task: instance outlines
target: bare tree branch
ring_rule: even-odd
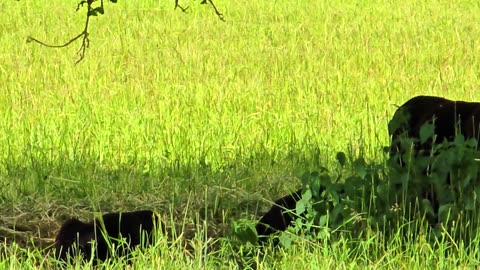
[[[203,4],[207,4],[207,2],[212,6],[216,14],[220,20],[225,21],[225,20],[222,13],[221,14],[215,5],[212,0],[204,0],[200,3]]]
[[[84,59],[86,52],[86,50],[89,46],[90,41],[88,37],[89,33],[88,32],[89,22],[90,16],[95,16],[92,11],[92,3],[96,0],[89,0],[80,2],[77,6],[77,11],[85,4],[87,4],[87,11],[85,25],[83,30],[81,33],[64,44],[60,45],[51,45],[41,41],[33,37],[28,36],[26,41],[27,43],[34,42],[50,48],[61,48],[66,47],[78,39],[82,37],[82,43],[77,53],[79,57],[75,63],[75,65]],[[103,8],[103,0],[102,0],[100,8],[104,9]]]
[[[82,61],[85,57],[86,53],[86,49],[88,48],[90,43],[88,30],[90,18],[92,16],[96,16],[99,14],[104,15],[104,0],[100,0],[100,5],[97,7],[92,7],[92,4],[99,0],[81,0],[77,5],[77,11],[81,8],[86,4],[87,6],[87,10],[85,24],[82,32],[67,42],[63,44],[59,45],[54,45],[48,44],[35,38],[31,36],[28,36],[26,41],[27,43],[34,42],[47,47],[54,48],[62,48],[68,46],[77,40],[81,38],[82,42],[77,54],[79,57],[75,63],[75,65]],[[201,4],[210,4],[213,8],[216,14],[220,20],[225,21],[223,14],[219,12],[212,0],[202,0]],[[184,8],[179,4],[179,0],[175,0],[175,9],[179,8],[182,12],[186,12],[189,7]],[[110,2],[115,3],[118,1],[116,0],[109,0]]]
[[[181,10],[181,11],[186,13],[186,12],[189,7],[188,5],[186,8],[183,8],[183,7],[179,5],[179,0],[175,0],[175,5],[174,10],[178,8]]]

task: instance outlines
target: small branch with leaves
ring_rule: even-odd
[[[91,16],[97,16],[97,13],[104,14],[103,0],[100,1],[100,6],[95,8],[92,7],[92,5],[95,0],[88,0],[86,1],[84,0],[77,4],[77,11],[86,4],[87,6],[87,10],[86,19],[83,31],[81,33],[64,44],[60,45],[51,45],[41,41],[33,37],[29,36],[27,38],[27,43],[35,42],[44,46],[52,48],[62,48],[68,46],[78,39],[82,38],[82,43],[77,53],[79,57],[75,64],[78,64],[82,60],[83,60],[85,56],[86,50],[89,46],[89,40],[88,35],[89,37],[88,29]]]
[[[60,45],[54,45],[48,44],[35,38],[31,36],[28,36],[26,41],[27,43],[34,42],[47,47],[54,48],[61,48],[66,47],[70,45],[77,40],[81,38],[82,42],[81,45],[77,53],[79,57],[75,63],[75,65],[82,61],[85,57],[87,48],[89,47],[89,34],[88,30],[90,19],[90,17],[104,14],[104,0],[81,0],[77,5],[76,12],[86,5],[87,9],[85,23],[84,27],[82,32],[76,36],[65,43]],[[210,4],[213,8],[216,14],[220,20],[225,21],[223,14],[219,12],[212,0],[202,0],[201,4]],[[179,0],[175,0],[175,5],[174,9],[179,8],[182,12],[186,12],[189,7],[184,8],[179,4]],[[92,3],[100,1],[100,6],[94,7]],[[117,3],[118,0],[108,0],[112,3]]]

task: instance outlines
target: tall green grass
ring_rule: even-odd
[[[30,35],[50,43],[63,43],[80,32],[83,25],[83,13],[75,13],[76,1],[53,1],[47,5],[37,0],[0,3],[0,144],[1,228],[25,225],[37,240],[51,241],[61,220],[72,215],[91,218],[91,211],[113,211],[152,208],[165,213],[171,208],[191,211],[184,217],[193,220],[199,215],[229,222],[240,217],[254,219],[257,212],[267,209],[269,201],[299,187],[298,173],[320,163],[330,166],[337,151],[378,161],[384,158],[382,147],[388,144],[387,123],[396,107],[414,95],[429,94],[455,99],[478,100],[479,66],[480,5],[474,1],[369,1],[346,3],[339,1],[239,1],[215,2],[228,21],[219,21],[209,6],[192,2],[188,15],[173,10],[173,1],[121,1],[117,4],[107,4],[106,15],[91,19],[90,49],[85,60],[75,67],[77,44],[64,49],[50,49],[24,41]],[[431,253],[425,262],[420,243],[413,243],[407,251],[387,251],[375,262],[370,261],[368,252],[353,257],[341,244],[313,250],[294,250],[260,262],[259,268],[323,267],[327,265],[340,268],[373,267],[401,268],[437,266],[439,260],[447,266],[458,263]],[[161,256],[145,259],[144,264],[171,268],[213,266],[203,261],[172,262]],[[5,248],[11,259],[2,261],[5,268],[18,267],[15,248],[9,245]],[[26,259],[25,263],[33,268],[40,263]],[[473,257],[461,257],[461,263],[468,263]],[[223,260],[226,265],[235,266],[235,261]],[[5,234],[9,244],[13,235]],[[411,260],[401,254],[411,254]]]

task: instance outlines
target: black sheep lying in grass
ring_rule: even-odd
[[[110,257],[115,256],[127,256],[134,247],[141,246],[146,246],[152,243],[152,236],[155,228],[159,226],[163,227],[158,218],[151,210],[140,211],[121,213],[114,213],[106,214],[100,219],[91,222],[85,223],[74,218],[67,220],[62,226],[56,238],[55,244],[56,250],[56,259],[65,260],[69,257],[73,257],[81,253],[87,260],[92,258],[101,260],[105,260]],[[113,244],[116,247],[113,255],[109,246]],[[119,239],[125,237],[125,241]],[[104,238],[105,232],[108,237]]]

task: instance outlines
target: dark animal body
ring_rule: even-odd
[[[293,217],[291,212],[295,210],[297,201],[301,200],[302,193],[302,189],[300,189],[275,201],[274,204],[268,212],[264,214],[257,224],[256,227],[257,234],[259,237],[260,242],[263,242],[269,235],[278,231],[284,231],[293,222]]]
[[[72,257],[80,253],[88,260],[93,257],[95,259],[104,260],[113,255],[122,256],[128,255],[132,249],[137,246],[145,246],[152,243],[152,236],[154,228],[158,226],[164,227],[159,222],[158,218],[151,210],[120,213],[111,213],[103,215],[102,218],[86,223],[74,218],[66,221],[62,226],[56,238],[55,244],[56,250],[56,258],[62,260],[66,260],[68,256]],[[109,244],[115,245],[115,254],[110,251]],[[122,237],[126,239],[126,244],[120,240]]]
[[[475,102],[455,101],[433,96],[417,96],[412,98],[398,108],[388,126],[389,133],[392,138],[391,150],[390,153],[392,156],[398,153],[403,153],[398,141],[401,136],[419,139],[421,127],[426,123],[432,123],[434,120],[434,133],[436,137],[435,143],[442,143],[445,139],[452,142],[456,134],[461,134],[468,138],[474,138],[478,140],[480,135],[480,103]],[[414,147],[415,151],[427,150],[431,149],[432,140],[428,140],[425,144],[416,144]]]
[[[406,165],[405,160],[402,159],[402,155],[408,151],[409,146],[401,143],[402,138],[414,139],[413,152],[413,157],[424,156],[430,156],[433,144],[438,144],[447,141],[453,142],[456,135],[461,134],[467,139],[473,138],[478,141],[480,134],[480,103],[474,102],[456,101],[434,96],[417,96],[412,98],[399,107],[396,111],[388,126],[389,133],[391,137],[390,156],[393,161],[403,167]],[[439,206],[438,196],[433,185],[419,183],[424,187],[418,190],[420,198],[429,200],[432,206],[435,216],[430,222],[432,226],[438,222],[437,218]],[[427,123],[433,124],[433,132],[435,135],[435,142],[432,137],[423,142],[420,141],[422,126]],[[451,177],[449,173],[445,179],[436,179],[447,185],[451,185]],[[426,175],[432,172],[429,165],[424,170],[423,174]],[[434,152],[435,157],[439,152]]]
[[[395,157],[398,153],[403,154],[406,150],[401,148],[399,140],[403,136],[416,139],[420,139],[420,131],[423,124],[434,122],[434,133],[436,136],[435,142],[440,143],[445,140],[452,141],[457,133],[461,133],[467,138],[474,138],[478,140],[480,133],[480,103],[459,101],[454,101],[439,97],[431,96],[417,96],[412,98],[398,108],[388,126],[389,133],[392,138],[392,142],[390,148],[390,153],[391,157]],[[301,199],[302,189],[300,189],[275,201],[271,208],[259,221],[256,226],[257,234],[261,243],[270,235],[278,231],[284,231],[288,226],[292,224],[294,217],[292,213],[296,207],[296,203]],[[415,154],[421,151],[428,151],[432,148],[433,141],[431,139],[422,144],[418,143],[414,145]],[[434,211],[438,212],[438,204],[435,204],[435,195],[426,191],[420,195],[432,200]],[[398,162],[403,163],[399,158]]]
[[[269,211],[265,213],[262,217],[258,222],[256,226],[257,235],[260,243],[265,242],[270,235],[280,231],[285,231],[293,223],[294,219],[298,217],[295,212],[296,208],[297,202],[301,200],[304,189],[299,189],[294,192],[287,195],[275,201]],[[320,194],[326,190],[325,186],[319,186],[319,192]],[[340,195],[341,194],[345,194],[345,190],[343,188],[338,191]],[[273,245],[277,245],[279,240],[274,238]],[[305,218],[304,213],[299,217]]]

